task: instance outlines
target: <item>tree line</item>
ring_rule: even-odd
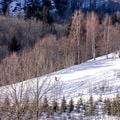
[[[11,103],[11,101],[9,97],[7,96],[1,104],[0,109],[0,114],[1,114],[0,118],[3,119],[3,118],[20,120],[24,119],[28,119],[32,120],[33,119],[37,120],[41,118],[48,119],[50,118],[55,119],[56,116],[60,118],[61,119],[81,119],[83,120],[87,118],[90,119],[92,119],[92,117],[98,119],[104,119],[106,115],[108,116],[112,116],[116,117],[116,119],[120,117],[120,98],[118,94],[116,97],[112,99],[106,98],[107,99],[102,99],[102,97],[99,97],[98,100],[94,100],[93,97],[94,96],[90,96],[88,100],[84,100],[84,98],[80,97],[75,104],[74,100],[71,97],[69,101],[68,99],[64,97],[60,100],[55,100],[57,99],[53,98],[50,100],[45,96],[41,98],[39,102],[38,105],[36,100],[31,101],[28,97],[24,97],[27,99],[22,99],[23,101],[22,100],[19,104],[15,101]],[[37,103],[37,107],[36,105]]]
[[[95,60],[97,56],[105,55],[108,59],[108,54],[114,52],[120,55],[120,17],[120,13],[118,12],[113,16],[106,15],[105,17],[101,18],[96,13],[92,12],[85,14],[80,11],[76,11],[69,22],[63,25],[55,23],[51,25],[45,24],[42,22],[37,22],[33,20],[25,21],[21,18],[22,19],[15,18],[11,18],[1,17],[0,22],[1,22],[0,47],[0,56],[1,60],[0,65],[0,77],[1,85],[8,84],[12,81],[16,82],[36,77],[44,74],[62,69],[71,66],[79,64],[93,58]],[[10,25],[10,31],[9,27]]]

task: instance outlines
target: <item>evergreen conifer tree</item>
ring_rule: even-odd
[[[15,52],[20,50],[20,43],[17,41],[16,36],[13,36],[10,43],[9,48],[11,52]]]
[[[90,99],[90,115],[93,115],[94,113],[94,107],[93,96],[91,96]]]
[[[107,99],[104,101],[105,105],[104,110],[107,115],[111,115],[111,101],[108,99]]]
[[[84,103],[83,102],[82,97],[77,101],[76,112],[80,113],[78,112],[80,112],[80,105]]]
[[[54,99],[52,105],[52,110],[53,114],[55,111],[56,113],[58,109],[59,109],[57,101]]]
[[[40,19],[41,21],[43,16],[40,10],[38,8],[37,11],[35,13],[36,22],[38,22]]]
[[[116,97],[117,105],[117,116],[120,117],[120,95],[118,93]]]
[[[65,112],[66,110],[66,102],[65,97],[63,97],[61,105],[61,112]]]
[[[95,108],[94,105],[93,96],[90,96],[90,98],[88,102],[88,108],[87,115],[90,116],[94,115]]]
[[[114,99],[111,103],[111,113],[113,116],[117,115],[118,109],[117,108],[118,104],[117,103],[117,99]]]
[[[74,107],[73,99],[71,98],[69,102],[69,113],[73,111]]]
[[[28,3],[26,8],[25,15],[25,19],[31,19],[31,7]]]
[[[9,1],[10,0],[3,0],[3,5],[2,9],[3,15],[6,15],[8,11]]]

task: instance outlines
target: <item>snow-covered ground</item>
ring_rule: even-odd
[[[72,97],[75,101],[76,100],[82,95],[84,99],[90,98],[88,97],[91,95],[93,95],[94,99],[99,98],[101,94],[103,97],[104,98],[109,98],[113,97],[117,94],[120,93],[120,58],[118,58],[118,57],[114,59],[112,58],[112,54],[110,54],[109,57],[109,59],[106,59],[106,56],[99,57],[94,61],[95,60],[90,60],[85,63],[83,63],[79,65],[73,66],[69,68],[65,69],[52,73],[48,74],[48,75],[37,78],[31,79],[32,80],[27,80],[21,83],[18,83],[14,85],[10,85],[6,86],[0,88],[0,97],[2,100],[5,96],[6,95],[11,95],[11,92],[16,90],[17,92],[15,93],[19,95],[19,92],[22,88],[22,91],[28,95],[29,93],[29,95],[33,94],[33,90],[35,92],[37,84],[36,80],[37,81],[39,82],[39,86],[43,89],[42,90],[41,94],[48,90],[49,92],[49,94],[53,94],[56,96],[62,97],[64,96],[68,99]],[[50,87],[54,87],[54,89],[50,89],[52,88]],[[42,83],[42,88],[41,86]]]
[[[75,114],[73,113],[69,116],[66,115],[68,114],[63,114],[63,115],[59,117],[57,116],[51,117],[53,118],[49,118],[45,119],[47,118],[45,116],[39,119],[41,120],[120,120],[120,118],[111,116],[106,116],[108,115],[102,116],[96,116],[88,117],[84,117],[80,118],[79,114]],[[70,118],[70,116],[71,116],[71,117]],[[73,118],[74,119],[72,119],[72,118]]]
[[[98,97],[101,95],[104,97],[112,97],[120,92],[120,58],[116,57],[118,58],[113,59],[113,57],[111,53],[109,56],[109,59],[106,59],[106,56],[99,57],[95,60],[97,61],[91,60],[90,60],[86,63],[85,63],[68,68],[54,73],[54,74],[63,84],[63,95],[67,97],[77,98],[78,97],[81,95],[85,96],[86,97],[91,95],[91,93],[94,97]]]

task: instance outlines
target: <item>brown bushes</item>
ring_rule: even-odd
[[[116,50],[120,50],[119,42],[120,42],[119,38],[120,34],[120,27],[119,23],[113,24],[112,23],[111,17],[105,15],[105,19],[102,21],[99,20],[97,15],[93,12],[85,15],[81,12],[76,12],[73,17],[71,24],[71,27],[69,37],[67,35],[67,25],[63,26],[63,25],[54,24],[50,26],[43,30],[43,26],[41,22],[34,22],[34,20],[28,21],[24,21],[23,19],[13,18],[0,17],[0,58],[3,59],[0,64],[0,77],[1,85],[11,83],[11,81],[16,82],[21,81],[42,75],[51,72],[65,68],[79,63],[84,62],[93,57],[95,60],[95,57],[100,55],[107,54]],[[11,41],[11,38],[15,35],[17,40],[21,47],[20,52],[10,54],[8,47]],[[108,19],[110,23],[107,24]],[[7,58],[6,55],[10,55]]]
[[[65,36],[66,32],[65,33],[67,26],[63,27],[62,25],[54,24],[52,26],[48,26],[44,29],[43,30],[43,25],[40,21],[36,23],[36,21],[34,20],[26,20],[26,21],[22,18],[12,17],[8,17],[0,16],[0,59],[1,60],[9,54],[11,53],[9,46],[13,37],[15,36],[17,41],[20,45],[20,51],[26,49],[33,47],[37,41],[45,35],[49,33],[56,34],[57,37]],[[3,49],[1,49],[2,48],[3,46]]]
[[[69,66],[74,65],[74,61],[72,61],[72,55],[69,49],[68,39],[64,38],[59,39],[61,40],[56,40],[56,37],[51,35],[50,35],[37,42],[33,49],[28,49],[30,50],[25,51],[18,55],[15,53],[12,54],[8,57],[7,57],[1,62],[0,67],[0,77],[1,85],[11,83],[12,80],[14,83],[23,80],[21,81],[28,79],[39,76],[42,74],[44,74],[58,70]]]

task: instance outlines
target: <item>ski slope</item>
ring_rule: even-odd
[[[120,58],[115,58],[114,60],[111,53],[109,56],[109,59],[106,59],[106,56],[99,57],[95,60],[97,61],[91,60],[90,60],[86,63],[85,63],[68,68],[54,73],[62,82],[63,84],[63,95],[67,97],[77,98],[81,96],[81,95],[86,97],[86,98],[91,95],[95,96],[93,97],[98,97],[101,95],[106,98],[107,97],[113,97],[120,92]]]
[[[86,99],[91,95],[93,95],[94,99],[96,99],[100,97],[101,94],[103,97],[104,98],[113,98],[116,94],[120,93],[120,58],[117,57],[113,59],[112,56],[112,54],[110,54],[108,59],[106,59],[106,56],[99,57],[94,61],[95,60],[90,60],[85,63],[83,63],[79,65],[73,66],[69,68],[65,69],[37,78],[36,78],[19,83],[2,87],[0,89],[0,93],[1,99],[5,98],[6,95],[11,96],[11,94],[15,89],[16,91],[16,93],[19,97],[19,92],[22,85],[22,91],[25,91],[22,93],[24,93],[31,96],[32,94],[33,96],[33,91],[35,92],[37,84],[38,81],[39,83],[39,85],[42,89],[41,95],[45,93],[43,92],[52,86],[54,88],[48,91],[50,92],[46,92],[46,95],[53,95],[53,94],[59,98],[64,96],[69,99],[72,97],[75,100],[81,96]]]

